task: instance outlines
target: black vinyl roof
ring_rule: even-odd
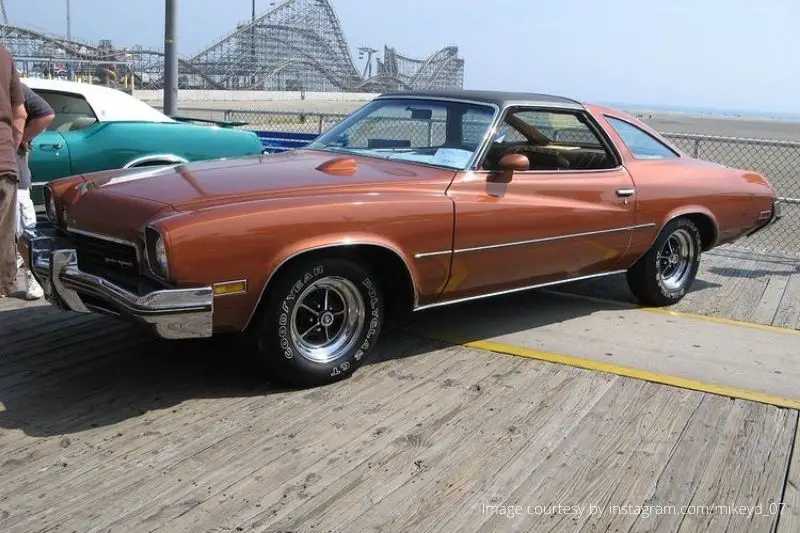
[[[432,91],[410,91],[390,92],[381,94],[379,98],[387,97],[396,98],[410,97],[419,98],[429,98],[434,99],[443,98],[474,101],[484,103],[494,104],[502,108],[511,105],[529,105],[554,106],[576,108],[583,108],[582,104],[575,100],[564,97],[537,93],[478,90],[436,90]]]

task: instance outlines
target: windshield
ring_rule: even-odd
[[[374,100],[310,143],[306,148],[356,154],[425,164],[461,170],[468,167],[492,123],[496,111],[494,107],[487,105],[431,99],[393,98]]]

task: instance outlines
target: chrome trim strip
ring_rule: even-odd
[[[502,120],[506,113],[508,108],[501,109],[496,106],[497,110],[492,121],[486,131],[483,138],[474,153],[472,158],[464,170],[467,171],[478,171],[477,165],[484,159],[490,148],[493,140],[497,134],[498,128]]]
[[[67,227],[66,230],[67,232],[108,241],[131,246],[136,247],[135,243],[131,241],[103,234],[96,233],[78,229],[71,227]]]
[[[502,248],[535,244],[582,237],[589,236],[630,231],[652,227],[656,225],[655,223],[647,223],[633,226],[611,229],[572,234],[562,235],[550,237],[490,245],[453,250],[455,254],[464,253]]]
[[[618,270],[616,271],[606,272],[598,274],[583,276],[521,287],[473,296],[438,302],[414,308],[413,312],[421,311],[433,308],[472,301],[491,297],[504,295],[551,286],[563,284],[571,282],[585,280],[619,274],[625,273],[627,270]]]
[[[419,297],[419,292],[417,283],[410,265],[406,258],[401,252],[394,248],[386,245],[368,241],[357,241],[347,240],[306,248],[298,251],[284,258],[272,271],[269,275],[260,292],[258,299],[249,316],[245,324],[243,329],[247,329],[255,316],[256,310],[260,304],[268,287],[274,276],[287,262],[305,253],[330,248],[356,246],[360,245],[369,246],[376,246],[393,252],[397,257],[401,259],[411,280],[413,293],[413,307],[417,308]]]
[[[656,226],[655,222],[632,226],[612,229],[587,232],[535,239],[475,247],[452,250],[448,250],[417,253],[413,256],[417,259],[452,254],[456,254],[495,249],[502,248],[535,244],[581,237],[637,230]]]
[[[602,169],[574,169],[552,170],[535,170],[515,171],[513,175],[517,176],[536,175],[547,174],[557,176],[560,174],[574,174],[603,173],[618,172],[621,170],[627,170],[624,166],[620,165],[612,168]],[[497,172],[480,169],[474,169],[469,172],[476,175],[487,175],[495,173]]]
[[[441,251],[428,252],[418,253],[414,255],[415,259],[419,259],[423,258],[439,256],[444,255],[449,255],[453,253],[452,250],[445,250]]]
[[[490,101],[484,100],[433,95],[407,95],[400,92],[394,92],[377,96],[374,100],[384,100],[407,99],[448,101],[453,102],[481,105],[489,105],[500,108],[496,103]],[[562,109],[581,110],[586,110],[585,105],[578,101],[574,100],[571,102],[555,102],[539,100],[504,100],[505,107],[519,106],[532,107],[549,107]],[[559,96],[542,94],[542,96],[554,96],[558,98],[564,98]]]
[[[144,230],[142,237],[143,244],[142,248],[142,252],[144,256],[144,262],[138,255],[138,246],[137,249],[137,257],[141,265],[143,262],[146,267],[148,273],[150,274],[156,279],[163,282],[168,282],[170,262],[169,250],[166,246],[166,238],[159,230],[151,225],[147,225]],[[163,276],[157,273],[153,268],[151,261],[155,259],[149,256],[149,248],[150,244],[148,237],[148,231],[153,232],[164,240],[165,248],[167,251],[167,269],[166,276]]]
[[[158,162],[163,161],[165,166],[188,163],[187,159],[171,154],[149,154],[151,155],[144,156],[131,160],[122,167],[124,169],[128,169],[143,163]]]

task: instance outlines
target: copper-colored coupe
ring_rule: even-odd
[[[55,180],[45,191],[49,222],[28,230],[20,243],[52,303],[68,311],[105,313],[149,324],[163,338],[209,337],[223,332],[241,332],[257,357],[284,378],[299,384],[320,384],[350,376],[375,348],[388,316],[541,286],[625,272],[632,292],[647,305],[669,305],[681,300],[695,279],[701,252],[763,229],[781,216],[775,192],[761,173],[729,168],[687,157],[639,120],[615,110],[548,95],[473,91],[385,93],[358,110],[303,149],[280,154],[144,169],[109,171]]]

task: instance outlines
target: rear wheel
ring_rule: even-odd
[[[300,261],[279,272],[270,289],[260,317],[250,333],[253,337],[257,360],[265,364],[283,381],[302,386],[313,386],[334,382],[350,376],[363,362],[373,350],[380,333],[384,316],[384,298],[375,275],[367,265],[350,259],[322,258]]]
[[[651,248],[627,273],[627,279],[630,289],[639,300],[646,305],[661,306],[671,305],[680,301],[690,289],[695,279],[699,266],[702,247],[702,241],[700,231],[690,219],[680,218],[670,222],[662,231]]]

